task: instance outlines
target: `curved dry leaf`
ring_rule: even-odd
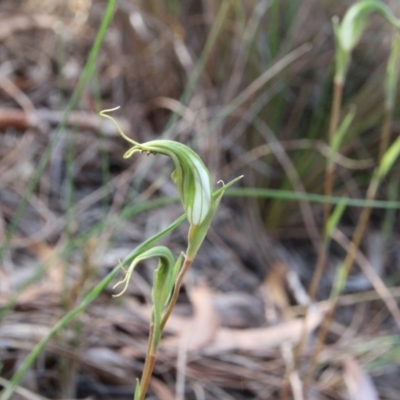
[[[176,336],[163,340],[162,344],[163,348],[176,350],[180,343],[184,342],[186,350],[191,351],[199,350],[214,342],[218,331],[220,327],[220,319],[213,303],[213,295],[210,289],[204,285],[191,288],[188,294],[193,307],[194,313],[192,320],[188,320],[172,315],[166,326],[171,329],[173,324],[173,330]]]
[[[194,318],[185,331],[183,335],[187,335],[187,350],[191,351],[201,349],[213,341],[220,326],[219,317],[213,303],[213,296],[211,290],[205,285],[200,285],[202,286],[193,287],[188,294],[194,310]]]
[[[358,362],[351,356],[348,356],[343,359],[344,373],[344,380],[348,390],[350,400],[379,400],[378,394],[376,390],[375,386],[372,380],[368,374],[364,371],[362,369]]]
[[[158,399],[169,400],[175,400],[175,396],[173,392],[171,390],[165,383],[158,379],[152,376],[151,380],[150,385],[155,394]]]
[[[215,354],[233,350],[252,351],[262,351],[280,345],[285,342],[289,341],[295,343],[299,341],[304,333],[309,333],[315,329],[321,322],[324,314],[321,310],[316,309],[310,312],[306,322],[302,319],[297,319],[277,325],[265,328],[238,330],[221,329],[217,334],[212,344],[206,348],[207,353]]]

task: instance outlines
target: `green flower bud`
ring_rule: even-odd
[[[400,25],[400,21],[396,19],[387,5],[377,0],[363,0],[365,1],[360,1],[354,4],[349,8],[344,17],[340,27],[340,39],[341,45],[346,52],[351,52],[359,40],[365,28],[368,21],[368,18],[372,12],[377,12],[381,14],[394,26],[398,28]]]
[[[346,74],[352,51],[358,42],[367,25],[369,16],[374,12],[380,13],[392,25],[398,29],[400,26],[400,20],[394,17],[387,5],[377,0],[363,0],[355,3],[348,9],[341,23],[340,24],[337,17],[333,17],[333,23],[336,42],[336,73],[335,80],[343,83]]]

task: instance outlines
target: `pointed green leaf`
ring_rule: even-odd
[[[241,176],[222,186],[223,190],[217,195],[212,198],[210,211],[204,220],[200,225],[191,225],[189,231],[188,237],[188,241],[187,258],[193,260],[195,257],[206,235],[210,225],[215,212],[226,189],[233,185],[237,181],[243,177]]]
[[[344,197],[343,197],[339,203],[337,205],[327,221],[325,233],[325,238],[326,240],[330,238],[331,237],[333,232],[336,228],[340,220],[343,213],[346,208],[348,199]]]
[[[136,384],[134,396],[134,400],[139,400],[140,398],[141,392],[141,388],[139,379],[136,379]]]
[[[384,178],[391,168],[398,157],[400,153],[400,135],[392,144],[384,154],[381,160],[381,162],[378,168],[377,173],[377,174],[379,178],[380,179]]]

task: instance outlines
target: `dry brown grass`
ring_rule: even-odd
[[[98,58],[97,73],[84,92],[77,110],[71,113],[61,138],[0,263],[0,355],[1,385],[5,385],[31,348],[63,314],[75,307],[90,288],[138,244],[173,221],[183,211],[176,202],[163,206],[151,201],[176,195],[165,159],[142,157],[122,161],[125,145],[113,127],[98,118],[99,109],[122,105],[118,119],[127,134],[140,141],[161,137],[173,111],[180,115],[166,134],[194,147],[204,159],[216,181],[245,173],[245,187],[293,188],[299,192],[322,192],[327,123],[329,115],[333,46],[330,19],[335,12],[341,16],[351,1],[282,1],[280,10],[266,1],[233,2],[192,95],[184,107],[178,102],[197,64],[222,1],[192,1],[181,7],[174,2],[150,1],[143,7],[129,0],[121,1]],[[302,322],[321,224],[321,208],[304,203],[259,199],[225,198],[188,280],[172,321],[168,324],[151,385],[150,399],[302,399],[300,387],[315,340],[315,331],[328,307],[326,301],[333,279],[335,262],[344,256],[340,246],[332,251],[331,269],[324,275],[315,307],[304,326]],[[4,243],[8,227],[62,116],[63,109],[80,76],[106,3],[81,0],[62,2],[28,0],[23,2],[3,1],[0,6],[0,238]],[[140,268],[123,299],[113,299],[110,287],[77,320],[55,338],[25,378],[15,398],[73,398],[118,399],[132,398],[132,386],[142,370],[148,330],[151,265]],[[364,270],[355,272],[348,284],[349,293],[341,297],[308,399],[373,399],[374,389],[383,400],[399,399],[398,361],[399,337],[395,322],[381,297],[400,297],[396,214],[389,244],[384,241],[381,223],[385,211],[374,211],[362,251],[378,277],[392,286],[374,292]],[[381,80],[389,45],[386,39],[387,29],[379,18],[373,18],[373,27],[366,34],[354,57],[344,104],[357,104],[357,118],[340,157],[335,192],[362,198],[376,158],[382,99]],[[349,237],[360,210],[349,209],[338,233]],[[185,227],[172,234],[165,242],[177,253],[184,248]],[[309,343],[295,368],[292,350],[307,329]],[[283,67],[279,62],[304,44],[312,43]],[[271,68],[274,73],[264,81],[256,80]],[[23,289],[17,289],[36,273],[37,278]],[[390,1],[393,11],[400,15],[398,2]],[[269,40],[275,34],[280,39],[275,48]],[[395,118],[392,135],[398,134],[399,121]],[[385,200],[387,183],[378,197]],[[279,24],[274,29],[274,18],[279,15]],[[143,213],[133,207],[143,206]]]

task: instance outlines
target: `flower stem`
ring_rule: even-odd
[[[184,261],[183,265],[178,275],[170,301],[165,311],[161,324],[161,330],[163,330],[174,307],[177,301],[182,283],[185,275],[187,271],[191,265],[193,261],[193,260],[186,257]]]
[[[139,400],[144,400],[150,381],[154,367],[156,359],[156,350],[157,352],[155,341],[155,337],[158,336],[154,334],[155,327],[153,321],[150,326],[150,331],[149,336],[148,347],[145,360],[145,364],[143,369],[142,376],[140,382],[140,391]]]
[[[140,391],[139,398],[134,400],[144,400],[148,389],[156,360],[157,345],[156,340],[159,330],[162,332],[171,313],[177,301],[183,280],[186,273],[193,261],[193,260],[186,258],[185,259],[184,263],[178,275],[170,301],[163,316],[160,326],[156,326],[154,316],[154,310],[152,314],[152,322],[150,326],[150,329],[148,345],[142,376],[140,382]]]

